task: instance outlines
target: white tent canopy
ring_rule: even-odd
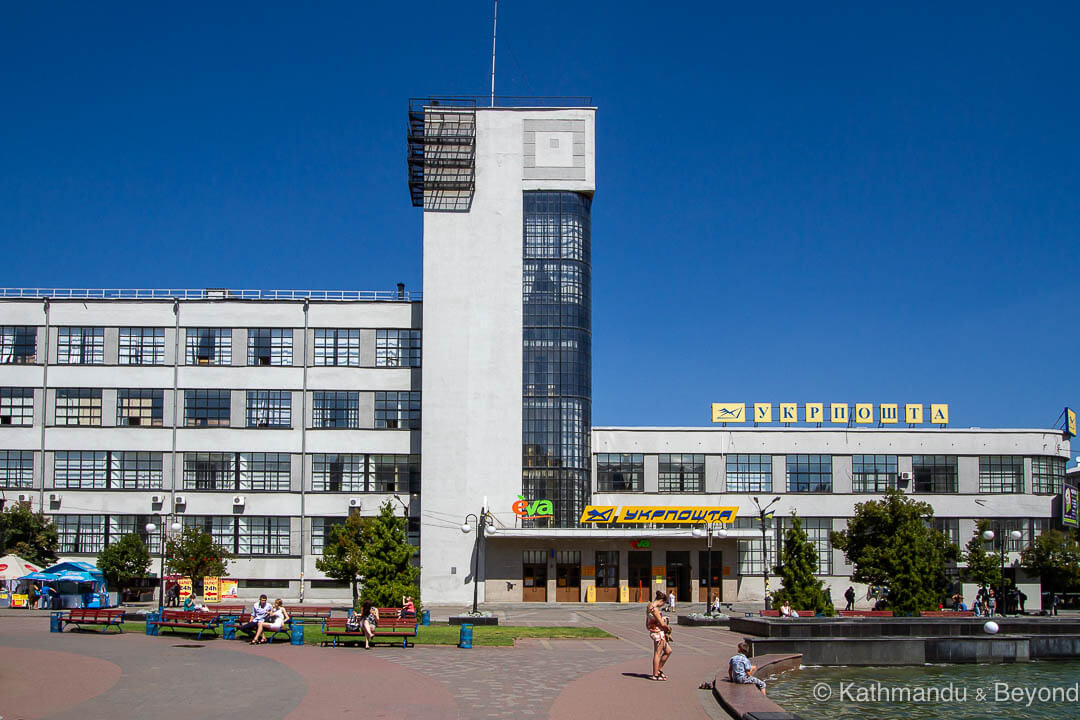
[[[0,557],[0,581],[16,580],[30,573],[42,570],[42,568],[15,555],[10,554]]]

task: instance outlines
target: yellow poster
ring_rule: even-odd
[[[204,579],[204,594],[203,601],[206,603],[215,603],[220,602],[219,589],[219,578],[207,576]]]
[[[931,417],[930,422],[933,424],[947,425],[949,421],[949,406],[946,404],[931,404]]]
[[[754,421],[757,423],[772,423],[772,403],[754,403]]]
[[[855,422],[858,424],[872,424],[874,416],[873,407],[873,403],[855,403]]]
[[[1072,436],[1076,436],[1077,432],[1077,416],[1075,411],[1069,408],[1066,408],[1066,428],[1068,433]]]
[[[846,424],[849,419],[849,406],[845,403],[830,403],[830,421],[833,423]]]
[[[11,597],[11,607],[16,608],[24,608],[28,607],[29,596],[25,594],[13,594]]]
[[[797,422],[797,403],[779,403],[780,423],[793,423]]]
[[[228,599],[233,600],[237,599],[238,580],[235,579],[221,578],[219,582],[219,595],[222,600]]]
[[[923,406],[920,404],[905,404],[905,422],[909,424],[919,424],[923,423]]]
[[[188,577],[181,577],[178,581],[180,592],[179,596],[181,601],[185,600],[192,595],[192,580]]]
[[[715,423],[742,423],[746,421],[746,408],[745,404],[739,403],[712,403],[712,421]]]
[[[808,423],[819,423],[823,422],[824,412],[822,403],[806,403],[805,408],[805,421]]]
[[[879,406],[880,416],[880,422],[883,424],[896,424],[898,421],[898,404],[882,404]]]

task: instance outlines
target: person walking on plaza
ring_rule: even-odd
[[[653,642],[652,674],[649,679],[656,681],[665,681],[669,678],[662,670],[672,653],[672,649],[668,637],[671,630],[669,622],[660,612],[661,608],[667,602],[667,598],[662,590],[658,590],[653,601],[647,605],[646,628]]]
[[[766,696],[766,683],[753,675],[757,668],[748,659],[749,646],[745,641],[738,644],[738,653],[729,659],[729,680],[734,683],[743,684],[753,684],[760,690],[762,694]]]
[[[854,606],[856,595],[855,591],[853,586],[849,586],[844,595],[846,601],[846,605],[845,610],[850,611],[854,610]]]

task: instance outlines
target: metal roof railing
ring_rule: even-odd
[[[205,289],[119,289],[35,288],[0,288],[0,299],[25,298],[46,298],[60,300],[170,300],[271,300],[283,301],[314,300],[318,301],[417,302],[422,301],[422,292],[401,290],[373,291],[347,290],[272,290],[209,288]]]

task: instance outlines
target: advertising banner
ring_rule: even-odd
[[[13,594],[11,597],[11,607],[16,608],[28,608],[29,596],[25,594]]]
[[[237,599],[238,580],[235,579],[221,578],[219,582],[219,595],[222,600],[233,600]]]
[[[204,579],[204,586],[203,601],[206,603],[215,603],[220,602],[219,587],[219,577],[206,576]]]
[[[179,597],[182,602],[192,595],[192,580],[188,577],[181,577],[178,581],[180,592]]]
[[[1064,525],[1069,526],[1076,527],[1080,526],[1080,514],[1078,514],[1078,493],[1077,488],[1066,484],[1063,488],[1062,501],[1062,521]]]

